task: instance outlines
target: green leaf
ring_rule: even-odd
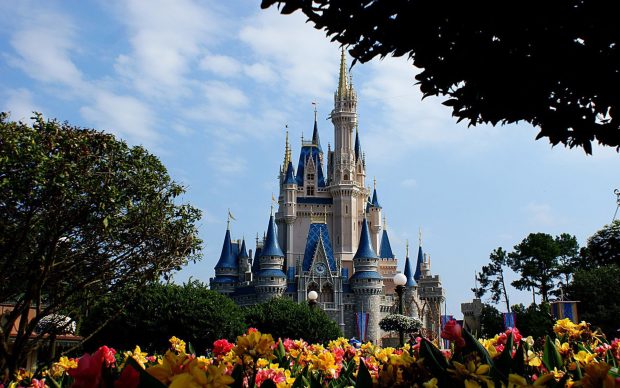
[[[231,377],[233,377],[235,381],[234,382],[231,386],[233,388],[242,388],[243,386],[243,374],[244,370],[242,365],[236,365],[231,374]]]
[[[357,388],[369,388],[373,387],[372,378],[365,364],[364,360],[360,358],[360,362],[359,369],[355,386]]]
[[[291,388],[303,388],[307,386],[309,382],[307,378],[308,369],[307,365],[303,370],[297,377],[294,382]]]
[[[193,346],[191,342],[189,342],[188,345],[188,349],[190,354],[196,355],[196,353]]]
[[[424,364],[432,371],[435,376],[441,376],[445,374],[448,367],[448,363],[445,358],[441,351],[425,338],[423,338],[420,344],[420,357],[424,359]]]
[[[490,365],[492,368],[494,365],[493,361],[488,352],[477,339],[474,338],[468,330],[462,329],[462,336],[465,340],[466,344],[464,351],[464,353],[470,352],[474,352],[478,353],[481,358],[484,362],[484,363]]]
[[[555,368],[560,369],[563,365],[561,356],[551,338],[547,335],[546,337],[543,354],[543,362],[546,368],[551,371]]]
[[[108,227],[109,222],[109,218],[107,216],[103,219],[102,223],[103,221],[103,225],[106,230]]]
[[[511,372],[521,376],[525,375],[525,351],[524,346],[525,342],[523,340],[519,346],[515,354],[513,360],[512,358]]]

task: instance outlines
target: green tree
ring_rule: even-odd
[[[620,266],[615,264],[611,264],[603,267],[581,270],[574,274],[574,279],[567,289],[566,295],[569,300],[578,301],[578,305],[579,319],[587,321],[593,325],[601,328],[609,338],[614,338],[618,336],[617,330],[620,329],[620,322],[617,317],[620,317],[620,289],[617,285],[620,278]]]
[[[54,121],[45,121],[41,115],[35,115],[33,126],[10,121],[7,113],[0,113],[0,249],[0,303],[10,303],[14,309],[1,317],[0,332],[0,371],[10,373],[23,363],[28,352],[38,345],[43,333],[33,337],[35,328],[43,317],[58,313],[74,317],[94,301],[122,288],[134,290],[149,282],[180,268],[190,260],[199,259],[200,242],[195,224],[200,216],[199,210],[189,205],[176,203],[184,188],[172,181],[161,161],[141,147],[131,147],[111,135]],[[15,337],[10,335],[13,326],[17,328]]]
[[[536,1],[506,2],[485,1],[444,3],[435,1],[350,0],[262,0],[262,8],[278,3],[284,15],[300,9],[317,29],[324,29],[332,39],[351,47],[350,54],[362,63],[377,57],[408,55],[421,72],[415,77],[425,97],[439,95],[448,97],[444,104],[451,107],[453,116],[472,125],[481,123],[502,124],[525,121],[541,129],[536,139],[547,137],[553,145],[561,143],[573,147],[582,147],[591,154],[591,142],[595,140],[601,144],[616,147],[620,146],[620,98],[617,92],[620,87],[620,26],[617,22],[618,5],[605,2],[579,1],[540,2]]]
[[[612,264],[620,265],[620,220],[614,220],[611,224],[605,225],[602,229],[598,231],[588,239],[584,258],[588,267],[600,267]]]
[[[490,263],[482,268],[481,272],[476,276],[480,286],[473,290],[477,298],[482,298],[487,291],[489,291],[491,295],[491,301],[495,304],[499,303],[502,299],[505,301],[507,311],[510,312],[510,308],[509,297],[506,288],[503,269],[508,263],[508,257],[506,252],[503,248],[499,247],[490,254]]]
[[[271,334],[275,337],[297,339],[302,338],[310,343],[322,343],[342,336],[342,333],[338,326],[324,311],[317,307],[313,308],[304,303],[297,303],[285,298],[274,298],[264,303],[245,308],[245,321],[249,327],[253,327],[263,332]]]
[[[503,317],[501,313],[498,309],[491,305],[485,303],[482,309],[480,319],[481,331],[479,335],[482,338],[492,338],[496,335],[504,331],[504,326]]]
[[[532,290],[533,296],[536,289],[541,296],[543,302],[547,302],[550,293],[555,287],[555,280],[560,272],[560,258],[570,256],[570,250],[566,248],[572,245],[566,242],[574,240],[575,245],[577,241],[572,237],[568,235],[563,235],[554,239],[551,235],[543,233],[531,233],[520,243],[514,247],[514,251],[508,254],[508,264],[512,270],[516,272],[520,275],[520,279],[512,282],[511,284],[518,289],[523,290],[525,289]]]
[[[136,344],[150,352],[163,352],[169,347],[168,338],[176,336],[192,344],[195,350],[202,353],[205,349],[210,348],[215,340],[225,338],[232,341],[245,331],[244,316],[240,308],[229,298],[207,288],[207,286],[197,281],[192,281],[182,285],[154,283],[147,286],[134,296],[123,293],[110,296],[96,305],[82,323],[80,334],[88,335],[99,327],[101,322],[111,315],[124,300],[131,299],[130,303],[110,322],[101,330],[95,333],[85,345],[89,350],[93,350],[104,344],[119,349],[132,349]]]
[[[545,336],[553,334],[553,328],[554,320],[550,313],[550,309],[549,304],[545,303],[537,304],[534,303],[526,308],[523,304],[515,305],[512,306],[512,310],[515,314],[515,323],[520,332],[525,336],[531,336],[535,339],[539,340]]]
[[[579,246],[575,236],[565,233],[555,237],[555,242],[559,249],[558,262],[558,266],[556,272],[557,276],[560,278],[558,286],[563,290],[567,287],[571,280],[573,273],[583,265],[579,251]]]

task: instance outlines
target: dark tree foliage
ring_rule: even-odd
[[[584,252],[584,265],[588,267],[599,267],[614,264],[620,266],[620,220],[614,220],[611,224],[605,225],[602,229],[598,231],[588,239],[586,250]]]
[[[572,276],[583,264],[579,251],[580,251],[576,237],[566,233],[564,233],[559,236],[555,237],[555,242],[559,249],[560,253],[558,257],[558,266],[556,272],[559,278],[560,287],[565,288],[570,283]]]
[[[550,306],[546,303],[542,303],[540,304],[532,304],[526,308],[523,304],[515,305],[512,306],[512,310],[515,314],[516,325],[520,332],[525,336],[532,336],[534,339],[539,341],[547,335],[551,335],[553,331],[554,320],[550,313]]]
[[[503,317],[500,311],[493,306],[488,304],[484,304],[482,310],[480,318],[481,330],[479,337],[484,338],[492,338],[496,335],[504,331],[504,326]]]
[[[566,297],[570,300],[579,301],[578,305],[579,319],[587,321],[596,327],[600,327],[611,340],[619,336],[618,329],[620,329],[620,289],[618,286],[618,279],[620,279],[620,266],[615,264],[611,264],[603,267],[584,270],[579,271],[574,274],[574,278],[567,290]]]
[[[146,351],[163,353],[169,346],[168,339],[174,336],[192,344],[195,350],[201,354],[212,345],[215,340],[223,338],[233,341],[245,331],[242,310],[229,298],[214,291],[209,290],[207,286],[197,281],[192,281],[182,285],[154,283],[144,288],[136,295],[132,295],[128,292],[114,295],[104,299],[91,309],[88,316],[83,320],[80,333],[86,335],[97,329],[102,321],[115,312],[116,307],[129,298],[131,302],[111,322],[93,336],[85,345],[88,350],[93,350],[104,344],[119,349],[133,349],[137,344]]]
[[[200,257],[198,253],[201,244],[195,225],[200,216],[199,210],[189,205],[177,204],[178,197],[184,192],[183,188],[172,180],[159,160],[141,147],[130,147],[112,135],[53,121],[45,121],[41,115],[35,116],[33,126],[10,121],[7,114],[0,113],[0,303],[11,304],[14,310],[2,316],[0,327],[0,371],[12,371],[24,362],[26,354],[43,338],[44,330],[32,341],[35,328],[43,317],[57,313],[75,317],[90,303],[121,288],[136,289]],[[15,325],[18,330],[9,347],[10,328]],[[35,314],[29,318],[30,308]]]
[[[274,298],[267,302],[249,307],[245,308],[245,321],[249,327],[253,327],[262,332],[271,334],[275,338],[279,338],[303,339],[310,343],[324,343],[343,335],[337,324],[329,318],[327,314],[318,307],[312,309],[307,304],[301,303],[297,303],[285,298]]]
[[[617,21],[620,4],[613,2],[579,1],[522,1],[518,2],[486,1],[464,2],[370,0],[356,1],[344,0],[262,0],[262,8],[277,4],[284,15],[300,9],[317,29],[322,29],[334,40],[351,47],[349,52],[357,61],[366,62],[376,57],[407,55],[413,59],[413,64],[422,71],[416,77],[424,96],[448,96],[444,104],[452,107],[454,116],[473,125],[481,123],[502,124],[526,121],[540,128],[537,138],[547,137],[551,143],[583,148],[587,153],[591,153],[591,142],[595,140],[604,145],[620,147],[620,51],[620,25]]]
[[[490,254],[490,263],[482,268],[481,272],[476,276],[480,286],[473,290],[477,298],[481,298],[485,295],[487,291],[491,294],[491,300],[494,304],[498,304],[503,299],[505,302],[507,311],[510,312],[510,306],[509,299],[504,278],[504,272],[503,267],[508,265],[508,257],[506,252],[503,248],[499,247]]]
[[[570,263],[577,258],[578,247],[575,237],[565,234],[554,237],[545,233],[531,233],[520,243],[514,247],[514,251],[508,254],[508,266],[520,275],[520,279],[511,283],[516,289],[538,290],[543,302],[547,302],[551,293],[556,286],[555,281],[560,274],[567,276],[566,271],[570,271]]]

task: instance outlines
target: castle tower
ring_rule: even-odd
[[[226,295],[233,293],[239,278],[239,268],[236,256],[234,253],[230,235],[230,229],[228,225],[226,232],[220,257],[215,267],[215,278],[210,278],[210,288]]]
[[[409,245],[407,241],[406,250],[406,255],[403,272],[407,279],[405,286],[404,300],[405,310],[405,315],[416,317],[418,316],[418,308],[417,291],[416,282],[414,278],[414,274],[409,256]]]
[[[356,312],[363,314],[368,313],[367,336],[366,340],[375,342],[379,340],[380,336],[378,324],[381,316],[380,310],[381,298],[383,291],[383,281],[382,277],[378,271],[378,266],[379,258],[376,254],[371,245],[367,220],[363,219],[359,245],[353,260],[355,272],[350,280],[351,287],[355,295],[356,303]]]
[[[328,181],[330,182],[329,191],[333,201],[333,232],[334,251],[336,258],[342,261],[344,267],[352,271],[352,258],[358,243],[359,229],[367,195],[363,180],[365,174],[358,177],[356,166],[356,155],[353,140],[353,131],[357,124],[357,96],[351,81],[347,76],[347,68],[344,50],[342,50],[338,88],[334,96],[334,107],[330,115],[334,128],[334,148],[329,155],[329,162]],[[358,161],[361,150],[358,150]]]
[[[257,299],[260,303],[275,297],[282,296],[286,288],[286,276],[283,271],[284,255],[277,241],[277,232],[274,217],[271,214],[269,222],[266,239],[259,258],[260,270],[257,275],[255,285]]]
[[[242,241],[240,252],[238,258],[238,278],[240,283],[248,282],[251,281],[251,270],[250,259],[246,247],[245,238]]]
[[[286,268],[294,268],[295,266],[294,251],[296,247],[294,245],[294,224],[297,218],[297,182],[295,178],[294,168],[292,163],[289,159],[281,189],[282,197],[279,208],[279,216],[284,222],[283,238],[286,255]]]

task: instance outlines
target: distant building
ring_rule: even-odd
[[[227,228],[220,258],[215,268],[215,277],[210,280],[211,288],[229,296],[241,305],[250,305],[276,297],[286,297],[298,302],[306,302],[308,293],[313,290],[318,293],[318,304],[341,328],[347,337],[359,337],[359,325],[367,320],[366,340],[377,341],[387,334],[380,331],[378,323],[382,317],[395,310],[396,299],[392,277],[397,273],[398,261],[392,251],[377,193],[376,180],[373,190],[366,187],[366,164],[358,130],[357,113],[357,95],[347,71],[344,51],[341,58],[339,80],[330,117],[334,127],[334,149],[329,144],[326,154],[322,148],[315,111],[313,134],[311,140],[303,140],[296,170],[293,163],[287,132],[284,160],[279,172],[280,187],[277,212],[270,217],[266,234],[262,240],[257,239],[255,253],[248,252],[245,241],[233,241]],[[439,277],[431,274],[430,259],[424,255],[420,245],[414,273],[407,253],[403,271],[407,278],[405,298],[405,310],[408,315],[420,317],[431,333],[438,333],[443,291]]]

